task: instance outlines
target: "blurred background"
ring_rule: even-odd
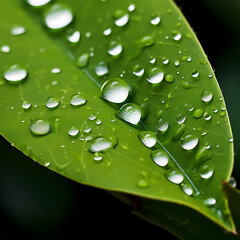
[[[117,235],[119,238],[128,237],[140,238],[148,234],[162,239],[177,240],[171,234],[136,217],[130,213],[131,209],[109,194],[101,190],[81,185],[64,178],[35,163],[13,147],[1,137],[0,140],[1,157],[0,164],[0,240],[11,240],[17,238],[26,240],[51,239],[74,239],[98,237],[113,238]],[[217,0],[176,0],[190,24],[196,33],[214,69],[224,96],[228,110],[235,140],[235,166],[233,174],[240,184],[240,131],[238,127],[240,116],[240,22],[240,0],[221,1]]]

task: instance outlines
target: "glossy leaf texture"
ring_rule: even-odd
[[[221,181],[230,179],[233,163],[233,146],[232,135],[224,100],[211,67],[202,49],[190,27],[174,3],[168,0],[133,1],[93,0],[20,1],[13,0],[3,3],[0,16],[1,26],[0,110],[2,115],[0,121],[1,134],[20,150],[41,164],[61,174],[78,182],[109,190],[127,193],[147,198],[180,204],[195,210],[209,218],[229,231],[235,231],[221,186]]]

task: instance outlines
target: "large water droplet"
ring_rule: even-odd
[[[111,41],[108,47],[108,53],[112,56],[118,56],[123,50],[122,44],[117,41]]]
[[[163,119],[161,117],[158,122],[156,127],[160,132],[164,132],[168,129],[169,125],[170,124]]]
[[[185,137],[181,139],[181,145],[183,149],[187,150],[191,150],[195,148],[198,144],[198,138],[196,136],[192,135],[186,135]]]
[[[79,42],[81,34],[80,36],[80,32],[72,29],[69,29],[66,34],[66,37],[68,41],[72,43],[76,43]]]
[[[73,18],[73,14],[71,10],[65,5],[60,3],[54,3],[45,13],[44,20],[47,27],[54,30],[61,29],[67,26],[72,22]]]
[[[154,162],[159,166],[163,167],[167,165],[169,161],[169,157],[167,153],[165,151],[161,150],[155,150],[151,152],[151,157]]]
[[[37,135],[39,136],[48,134],[50,132],[51,126],[49,121],[47,120],[40,119],[36,120],[33,120],[30,127],[30,130],[32,134]]]
[[[109,72],[107,63],[104,62],[104,61],[100,61],[102,62],[99,62],[97,66],[95,68],[95,73],[99,76],[103,76],[107,74],[109,73],[107,72]]]
[[[34,7],[38,7],[43,6],[50,2],[52,0],[27,0],[27,3],[32,6]]]
[[[92,140],[91,143],[89,150],[94,153],[97,152],[105,152],[110,149],[112,149],[117,145],[118,141],[116,137],[114,136],[107,137],[101,136],[99,137],[97,137]]]
[[[49,98],[48,98],[46,102],[46,106],[50,109],[54,109],[58,107],[60,103],[60,102],[57,98],[51,97]]]
[[[147,78],[148,82],[149,82],[154,84],[159,83],[163,80],[164,76],[164,74],[163,70],[158,67],[154,67],[151,69],[150,70]]]
[[[182,114],[177,114],[176,117],[176,122],[179,124],[181,124],[185,122],[186,120],[186,116],[185,116]]]
[[[184,178],[183,174],[178,170],[168,170],[165,175],[167,179],[171,182],[175,184],[179,184],[183,182]]]
[[[12,65],[6,70],[4,74],[4,78],[9,82],[14,84],[15,83],[19,83],[23,81],[27,76],[27,70],[24,68],[16,64]]]
[[[134,75],[139,77],[143,75],[144,73],[144,68],[140,65],[134,65],[133,68],[133,73]]]
[[[150,131],[142,131],[144,132],[140,132],[138,135],[138,136],[141,141],[145,146],[150,148],[154,146],[155,145],[157,141],[157,137],[156,137],[155,133],[154,133]]]
[[[210,92],[208,91],[204,91],[201,93],[201,97],[202,101],[206,102],[210,102],[212,100],[213,96],[214,95]]]
[[[197,109],[194,109],[193,113],[193,117],[196,118],[201,118],[204,113],[204,110],[201,108]]]
[[[125,103],[120,109],[118,113],[118,115],[119,117],[127,122],[135,125],[138,124],[141,118],[141,109],[137,104],[131,103]]]
[[[207,164],[203,164],[199,169],[200,175],[203,179],[207,179],[206,180],[211,178],[213,175],[214,171],[213,167],[212,167]]]
[[[75,94],[77,95],[73,95],[70,100],[70,104],[73,106],[80,106],[85,104],[87,100],[86,99],[85,97],[80,94]]]
[[[77,137],[79,133],[80,132],[78,128],[73,127],[71,128],[70,128],[68,132],[69,136],[73,137]]]
[[[114,14],[115,19],[116,19],[115,21],[115,25],[119,27],[125,26],[128,22],[129,21],[129,17],[128,13],[127,13],[122,10],[117,10]]]
[[[27,101],[23,101],[22,106],[23,109],[26,110],[30,109],[31,107],[31,103],[30,103]]]
[[[191,76],[196,79],[198,79],[200,74],[198,70],[194,70],[193,69],[192,74]]]
[[[123,80],[119,78],[114,78],[109,80],[104,83],[101,89],[101,97],[106,100],[113,103],[120,103],[124,102],[127,98],[129,93],[129,88],[126,82]]]

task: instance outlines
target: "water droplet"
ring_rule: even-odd
[[[61,69],[59,68],[53,68],[52,70],[51,68],[51,73],[56,74],[60,73],[61,71]]]
[[[134,75],[139,77],[143,75],[144,73],[144,68],[140,65],[134,65],[133,68],[133,73]]]
[[[65,5],[60,3],[54,3],[45,13],[44,20],[47,27],[54,30],[61,29],[67,26],[72,22],[73,18],[73,14],[71,10]]]
[[[85,104],[87,100],[86,99],[85,97],[80,94],[76,94],[77,95],[73,95],[71,98],[70,103],[72,106],[80,106]]]
[[[175,184],[179,184],[183,182],[184,178],[183,174],[178,170],[168,170],[165,175],[167,179],[171,182]]]
[[[108,47],[108,53],[112,56],[118,56],[123,50],[123,48],[121,44],[117,41],[111,41]]]
[[[107,137],[101,136],[99,137],[95,137],[91,142],[91,144],[89,150],[94,153],[97,152],[105,152],[110,149],[112,149],[117,146],[118,141],[116,137],[114,136]]]
[[[94,153],[94,158],[93,159],[98,162],[103,160],[103,157],[101,153],[97,152]]]
[[[165,76],[165,80],[170,83],[174,81],[174,76],[170,74]]]
[[[73,127],[71,128],[70,128],[68,132],[69,136],[73,137],[77,137],[79,133],[80,132],[78,128]]]
[[[92,121],[96,119],[96,115],[95,115],[92,113],[91,113],[88,118],[91,122]]]
[[[27,70],[24,68],[16,64],[12,65],[6,70],[4,74],[4,78],[9,82],[14,84],[15,83],[19,83],[23,81],[27,76]]]
[[[86,133],[90,133],[92,130],[90,126],[84,126],[86,127],[82,130]]]
[[[164,132],[168,130],[167,129],[169,128],[169,123],[164,120],[165,119],[160,118],[158,122],[156,127],[160,132]]]
[[[214,171],[213,167],[212,167],[207,164],[203,164],[199,169],[200,175],[203,179],[210,179],[213,175]]]
[[[196,154],[195,159],[198,164],[199,166],[199,164],[204,162],[210,159],[212,156],[211,147],[210,149],[208,144],[203,144],[205,145],[200,146]]]
[[[208,207],[214,206],[216,203],[216,199],[214,198],[208,198],[204,200],[204,204]]]
[[[31,103],[30,103],[27,101],[23,101],[22,106],[23,109],[26,110],[30,109],[31,107]]]
[[[109,36],[112,32],[112,29],[110,28],[106,28],[108,29],[105,29],[103,33],[105,36]]]
[[[163,80],[164,76],[164,74],[163,70],[158,67],[154,67],[150,69],[147,79],[148,81],[149,82],[153,84],[159,83]]]
[[[228,182],[229,182],[229,183],[234,189],[237,185],[237,182],[235,178],[232,176],[231,176]]]
[[[8,45],[3,45],[1,48],[1,52],[4,53],[10,53],[11,49]]]
[[[115,11],[114,15],[115,21],[115,25],[119,27],[125,26],[128,22],[129,21],[129,17],[128,13],[124,12],[126,11],[120,10],[116,10],[118,11]]]
[[[173,40],[178,41],[179,41],[183,38],[182,37],[181,33],[177,32],[178,31],[174,31],[172,32],[173,36]]]
[[[82,68],[87,66],[89,59],[90,56],[89,53],[85,53],[81,55],[80,55],[76,61],[76,63],[77,67]]]
[[[97,119],[95,123],[98,125],[100,125],[102,123],[100,119]]]
[[[135,10],[135,6],[136,5],[133,4],[129,5],[128,10],[129,12],[133,12]]]
[[[174,63],[174,64],[177,68],[180,64],[180,61],[179,60],[175,60]]]
[[[137,183],[137,187],[141,188],[145,188],[149,187],[149,183],[147,179],[143,178],[144,179],[140,179]]]
[[[205,112],[203,116],[204,116],[204,119],[208,121],[211,120],[212,117],[209,113]]]
[[[129,94],[129,88],[126,82],[123,80],[119,78],[114,78],[109,80],[104,83],[101,89],[101,97],[106,100],[113,103],[120,103],[124,102],[127,98]]]
[[[49,167],[51,163],[49,162],[45,162],[44,165],[45,167]]]
[[[180,186],[182,187],[181,188],[184,193],[189,196],[191,196],[193,194],[193,190],[192,186],[191,186],[188,184],[184,184]]]
[[[150,131],[142,131],[144,132],[140,132],[138,135],[138,136],[141,141],[145,146],[150,148],[154,146],[155,145],[157,141],[157,137],[156,137],[155,133],[154,133]]]
[[[211,101],[213,97],[213,94],[211,92],[207,91],[203,91],[201,94],[201,98],[203,102],[207,102],[207,103]]]
[[[161,150],[155,150],[151,152],[151,157],[154,162],[159,166],[163,167],[167,165],[169,161],[169,157],[167,153],[165,151]]]
[[[165,65],[169,63],[169,59],[165,58],[163,58],[163,64]]]
[[[71,29],[69,29],[66,34],[66,36],[67,40],[71,43],[78,43],[80,39],[81,34],[79,33],[81,32]]]
[[[107,62],[106,64],[104,61],[100,61],[102,62],[99,62],[97,66],[95,68],[95,72],[97,75],[98,76],[103,76],[109,73]]]
[[[52,0],[27,0],[27,3],[32,6],[34,7],[38,7],[43,6],[50,2]]]
[[[151,18],[150,22],[151,24],[156,26],[157,25],[159,24],[161,20],[159,16],[157,16],[152,18]]]
[[[50,122],[47,120],[40,119],[36,120],[33,120],[30,127],[30,130],[33,135],[39,135],[37,136],[45,135],[49,133],[51,128]]]
[[[26,31],[25,27],[17,25],[15,26],[11,29],[11,34],[15,36],[22,35],[26,32]]]
[[[201,118],[204,112],[205,111],[201,108],[197,109],[195,109],[193,113],[193,117],[196,118]]]
[[[186,130],[186,126],[184,124],[180,124],[180,126],[179,124],[175,130],[174,130],[172,138],[173,141],[178,141],[181,137],[185,131]]]
[[[46,106],[50,109],[53,109],[59,106],[60,102],[57,98],[51,97],[49,98],[48,98],[46,102]]]
[[[185,118],[187,117],[182,114],[177,114],[176,117],[176,122],[179,124],[181,124],[185,122],[187,118]]]
[[[183,149],[187,150],[191,150],[195,148],[198,144],[198,138],[196,136],[192,135],[186,135],[185,137],[181,139],[181,145]]]
[[[118,113],[118,115],[119,117],[127,122],[135,125],[138,124],[141,118],[141,109],[137,104],[131,103],[125,103],[120,109]]]
[[[194,70],[193,69],[192,74],[191,76],[196,79],[198,78],[200,74],[198,70]]]
[[[156,62],[156,58],[152,58],[150,61],[151,64],[154,64]]]

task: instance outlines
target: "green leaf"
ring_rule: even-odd
[[[31,1],[22,2],[15,0],[2,3],[0,16],[1,24],[1,51],[0,110],[2,114],[0,121],[0,133],[19,149],[39,163],[75,181],[113,191],[118,191],[150,199],[165,201],[166,205],[177,204],[204,216],[229,231],[235,231],[221,187],[221,181],[229,179],[233,165],[233,152],[232,135],[224,101],[212,69],[200,45],[188,24],[174,3],[169,0],[157,0],[130,2],[126,0],[118,1],[83,0],[53,1],[41,7],[30,6]]]

